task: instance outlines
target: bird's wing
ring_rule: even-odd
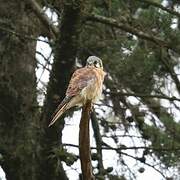
[[[73,74],[68,87],[66,92],[66,96],[70,97],[75,96],[81,93],[82,90],[89,85],[95,83],[96,79],[97,79],[96,74],[93,70],[94,69],[90,68],[85,67],[80,69],[79,69],[74,72],[74,74]]]

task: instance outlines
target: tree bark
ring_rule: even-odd
[[[35,57],[36,41],[25,38],[23,35],[37,37],[36,19],[28,9],[24,2],[19,0],[15,1],[10,1],[0,0],[0,26],[3,30],[0,31],[0,138],[0,152],[3,156],[3,160],[1,165],[5,171],[7,180],[29,180],[36,179],[37,172],[35,159],[37,155],[36,148],[38,146],[36,143],[36,127],[39,116],[37,111],[36,90],[36,79],[35,72],[36,64]],[[17,32],[15,33],[8,33],[10,32]]]

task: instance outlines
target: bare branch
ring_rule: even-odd
[[[158,172],[160,174],[162,174],[160,175],[166,179],[166,176],[158,169],[153,165],[150,164],[146,162],[143,162],[144,164],[152,168]],[[142,161],[138,158],[123,152],[120,153],[122,154],[129,157],[139,161],[141,162]]]
[[[128,147],[124,145],[121,146],[117,148],[111,147],[107,147],[107,144],[105,143],[103,143],[104,147],[103,145],[102,150],[113,150],[117,151],[124,150],[133,150],[144,149],[148,150],[161,151],[180,151],[180,147],[165,148],[164,146],[164,148],[156,147],[158,148],[153,147],[141,146],[132,146]],[[70,147],[79,148],[79,146],[74,144],[71,144],[65,143],[61,145]],[[95,147],[91,147],[91,149],[98,149]]]
[[[39,51],[36,51],[36,54],[40,55],[47,63],[48,65],[52,66],[52,63],[50,62],[50,58],[52,54],[52,51],[48,58],[45,57],[45,55],[42,55],[44,54]]]
[[[166,99],[170,101],[180,101],[180,98],[177,98],[173,96],[174,97],[170,97],[163,95],[157,95],[143,94],[133,93],[129,93],[115,92],[103,92],[106,94],[110,94],[124,96],[131,96],[143,98],[155,98],[162,99]]]
[[[50,72],[50,69],[46,67],[47,66],[43,64],[37,60],[37,65],[38,63],[41,67],[42,65],[42,68]],[[40,78],[39,80],[36,82],[39,82]]]
[[[138,37],[149,41],[152,42],[157,45],[165,48],[170,49],[179,54],[180,54],[180,49],[173,46],[169,43],[164,40],[160,39],[160,38],[153,35],[151,35],[136,28],[132,26],[131,26],[125,22],[123,21],[125,20],[119,21],[115,20],[115,19],[102,16],[95,14],[90,14],[92,15],[87,15],[87,20],[92,21],[98,22],[101,23],[115,27],[120,29],[124,31],[132,34],[137,36]]]
[[[175,151],[179,151],[180,149],[180,148],[154,148],[142,146],[138,147],[134,146],[135,147],[129,147],[123,146],[119,148],[114,148],[110,146],[105,143],[102,143],[107,147],[102,147],[103,150],[112,150],[116,151],[116,152],[129,157],[141,162],[140,158],[132,156],[132,155],[126,153],[121,151],[122,150],[127,150],[131,149],[135,150],[140,149],[155,150],[166,151],[170,151],[174,150]],[[165,177],[160,170],[159,170],[154,166],[146,162],[142,162],[146,165],[153,168],[154,169],[158,172],[164,177]],[[78,148],[80,147],[78,145],[70,144],[63,144],[63,146],[68,146]],[[91,147],[91,149],[98,149],[95,147]]]
[[[122,154],[129,157],[141,162],[142,162],[141,158],[135,157],[129,154],[125,153],[120,150],[118,149],[120,148],[116,148],[116,150],[114,149],[117,153]],[[158,169],[153,165],[150,164],[144,161],[143,162],[144,164],[152,168],[162,175],[165,179],[167,177]],[[105,145],[109,148],[113,148],[112,147],[105,143],[103,144]]]

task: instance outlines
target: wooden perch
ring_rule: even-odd
[[[81,119],[80,122],[79,140],[79,150],[81,165],[82,174],[83,180],[95,180],[94,176],[93,176],[91,160],[90,140],[89,125],[90,116],[91,106],[91,101],[87,101],[85,105],[83,106]]]

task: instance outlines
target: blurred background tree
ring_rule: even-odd
[[[102,59],[107,76],[105,80],[102,100],[95,105],[95,110],[91,115],[95,144],[93,148],[92,158],[95,163],[93,167],[96,179],[136,179],[138,173],[143,173],[148,166],[155,170],[165,179],[179,179],[180,159],[180,82],[179,78],[180,44],[180,2],[173,0],[95,0],[91,1],[75,0],[40,0],[10,1],[0,0],[0,113],[0,164],[4,170],[8,180],[22,180],[26,179],[37,180],[54,180],[58,179],[65,180],[70,178],[66,166],[73,167],[79,157],[77,153],[72,153],[69,147],[79,148],[74,144],[65,144],[62,140],[62,132],[65,124],[64,117],[51,128],[47,128],[51,115],[63,97],[70,77],[77,66],[85,64],[85,59],[90,55],[96,55]],[[115,153],[117,161],[113,167],[104,163],[106,150]],[[137,165],[132,168],[127,157]],[[50,73],[49,81],[44,81],[43,77],[47,77]],[[38,47],[39,43],[44,44],[42,49]],[[42,73],[38,74],[40,68]]]

